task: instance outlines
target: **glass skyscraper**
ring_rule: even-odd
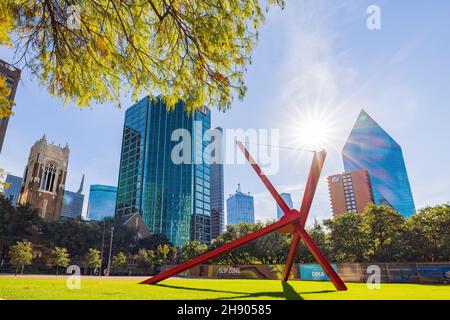
[[[87,218],[89,220],[100,221],[107,217],[114,217],[116,204],[117,191],[117,187],[104,185],[91,185],[90,188],[88,207]]]
[[[61,212],[61,217],[74,218],[81,218],[82,214],[84,200],[84,196],[82,193],[84,182],[84,174],[83,176],[78,191],[74,192],[66,190],[64,192],[63,202]]]
[[[282,199],[283,199],[290,209],[292,209],[293,208],[293,204],[291,194],[287,193],[281,193],[280,195]],[[284,214],[284,213],[281,209],[279,205],[278,204],[276,205],[277,209],[277,217],[279,221]]]
[[[215,128],[217,134],[214,137],[219,140],[216,145],[218,148],[218,150],[214,150],[213,156],[219,161],[211,163],[211,236],[213,240],[222,233],[224,232],[225,228],[224,205],[224,167],[223,162],[224,158],[223,151],[223,132],[222,128]]]
[[[203,152],[210,142],[204,132],[210,129],[210,112],[205,109],[191,114],[186,111],[184,103],[180,101],[173,110],[168,111],[164,102],[157,98],[146,97],[128,109],[125,115],[116,207],[116,216],[140,213],[149,231],[166,235],[170,242],[180,248],[189,241],[196,240],[209,244],[211,237],[210,222],[210,158]],[[183,157],[183,162],[178,162],[179,156]],[[181,150],[180,145],[186,146]]]
[[[22,178],[20,177],[8,174],[5,181],[9,186],[4,192],[4,198],[7,199],[11,200],[11,203],[15,208],[16,206],[19,198],[22,181]]]
[[[405,217],[408,217],[415,212],[415,207],[403,156],[401,146],[382,128],[363,110],[362,110],[358,117],[356,122],[344,147],[342,152],[345,171],[349,172],[354,170],[365,169],[368,171],[372,185],[374,200],[376,204],[387,204],[391,206]]]
[[[238,188],[235,194],[231,196],[227,199],[227,225],[232,225],[242,223],[255,223],[254,204],[254,199],[252,195],[242,193],[241,189],[239,184]]]

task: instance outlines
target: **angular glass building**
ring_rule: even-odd
[[[110,217],[114,217],[115,213],[116,202],[117,192],[117,187],[113,186],[103,185],[91,185],[90,188],[87,216],[88,220],[101,221],[105,218]]]
[[[372,185],[374,200],[376,204],[384,204],[388,203],[405,217],[412,215],[415,211],[415,207],[404,160],[400,145],[382,128],[363,110],[362,110],[358,117],[356,122],[344,147],[342,152],[345,171],[349,172],[354,170],[365,169],[368,171]]]
[[[240,184],[235,194],[231,196],[227,199],[227,225],[232,225],[242,223],[255,223],[254,204],[254,200],[253,196],[248,195],[241,192]]]
[[[187,113],[183,102],[179,102],[172,111],[167,111],[166,105],[160,100],[146,97],[128,109],[125,115],[116,207],[116,217],[140,212],[149,232],[165,234],[171,243],[179,247],[192,240],[209,243],[211,239],[210,220],[210,159],[202,153],[209,143],[208,139],[203,139],[206,131],[210,129],[210,113],[206,109],[192,114]],[[181,144],[186,147],[181,150],[177,149]],[[180,155],[184,161],[178,163]]]

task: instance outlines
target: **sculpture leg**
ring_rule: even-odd
[[[328,276],[334,285],[337,290],[342,291],[348,290],[343,281],[332,267],[318,247],[317,247],[312,239],[306,231],[302,227],[298,227],[298,231],[302,239],[305,243],[309,250],[317,261],[321,266],[324,271]]]
[[[293,234],[292,240],[287,259],[284,271],[283,278],[283,282],[285,282],[289,280],[290,273],[295,259],[300,242],[301,239],[299,234],[295,231]]]

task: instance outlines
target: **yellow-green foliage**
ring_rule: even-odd
[[[14,245],[10,247],[9,251],[10,263],[14,266],[19,266],[30,265],[32,261],[33,257],[32,250],[32,245],[30,242],[26,241],[21,242],[19,241]]]
[[[138,0],[131,1],[115,0],[72,0],[80,11],[75,11],[63,0],[48,1],[40,0],[29,1],[10,0],[0,2],[0,11],[3,16],[0,21],[0,44],[11,44],[10,38],[14,40],[13,44],[26,59],[27,65],[52,95],[73,101],[80,107],[111,101],[119,103],[119,97],[129,93],[136,99],[140,93],[161,94],[169,108],[173,108],[179,99],[184,99],[190,112],[203,106],[224,109],[229,107],[234,93],[241,97],[245,94],[244,73],[258,36],[257,30],[264,18],[264,11],[259,0]],[[283,5],[284,0],[268,0],[268,5]]]
[[[12,113],[11,109],[14,104],[9,98],[11,91],[11,89],[7,87],[5,78],[0,76],[0,118],[3,118],[11,115]]]

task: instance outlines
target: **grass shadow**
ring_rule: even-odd
[[[216,297],[212,299],[223,300],[244,299],[255,299],[264,297],[279,298],[283,298],[285,297],[284,293],[280,292],[261,292],[251,293],[239,291],[221,290],[217,289],[203,288],[196,288],[180,286],[175,285],[159,284],[155,284],[155,286],[163,287],[167,288],[187,290],[206,292],[223,293],[236,295],[231,297]]]
[[[297,293],[291,285],[287,282],[282,282],[283,293],[287,301],[288,300],[304,300],[299,293]]]
[[[195,291],[231,294],[236,295],[232,297],[221,297],[213,298],[220,300],[243,299],[254,299],[266,297],[277,298],[283,298],[287,300],[304,300],[301,294],[309,294],[322,293],[335,292],[332,290],[326,290],[306,292],[302,292],[298,293],[289,283],[283,281],[282,286],[282,292],[259,292],[251,293],[240,291],[222,290],[218,289],[204,288],[198,288],[164,284],[154,284],[155,286],[173,289],[178,289]]]

